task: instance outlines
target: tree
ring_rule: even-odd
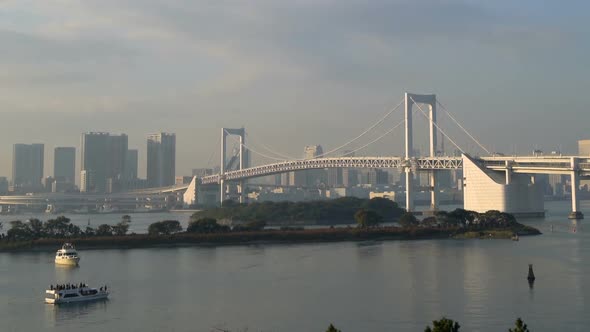
[[[116,224],[117,225],[112,226],[112,233],[117,236],[125,236],[129,228],[129,223],[124,221],[122,221]]]
[[[441,319],[437,321],[433,321],[433,328],[429,327],[428,325],[424,331],[425,332],[458,332],[460,327],[459,323],[452,320],[445,317],[442,317]]]
[[[330,325],[326,331],[327,332],[340,332],[342,331],[338,329],[332,324],[330,324]]]
[[[16,240],[27,240],[31,238],[31,234],[30,230],[21,220],[10,221],[11,227],[7,232],[7,236],[9,239]]]
[[[43,226],[44,228],[43,222],[38,219],[34,218],[28,221],[28,226],[33,237],[34,238],[39,238],[45,235],[44,233]]]
[[[165,220],[160,222],[152,223],[148,228],[148,235],[168,235],[182,231],[182,228],[178,220]]]
[[[129,228],[129,225],[131,221],[131,216],[127,215],[123,215],[121,221],[111,228],[115,236],[125,236]]]
[[[216,219],[210,218],[202,218],[200,219],[191,221],[187,227],[186,231],[190,233],[208,233],[225,232],[229,231],[229,227],[224,225],[219,225]]]
[[[515,323],[515,328],[513,329],[509,329],[509,332],[530,332],[527,326],[523,321],[521,318],[518,318]]]
[[[378,214],[375,211],[363,209],[361,208],[356,212],[354,216],[355,220],[356,221],[359,228],[367,228],[372,227],[377,225],[381,222],[383,218]]]
[[[100,225],[99,225],[96,231],[96,235],[99,236],[112,236],[112,226],[111,226],[107,224],[102,224]]]
[[[406,212],[400,217],[399,222],[402,226],[407,227],[418,225],[418,220],[413,214],[409,212]]]

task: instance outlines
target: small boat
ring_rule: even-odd
[[[45,291],[45,303],[50,304],[58,304],[80,302],[99,300],[106,299],[108,298],[109,293],[106,286],[99,289],[89,287],[86,285],[76,286],[72,285],[67,287],[59,286],[61,287],[51,287]]]
[[[519,241],[519,237],[517,233],[516,233],[510,238],[514,241]]]
[[[55,259],[55,263],[60,265],[64,265],[77,266],[79,262],[80,258],[74,246],[70,243],[65,243],[56,253]]]

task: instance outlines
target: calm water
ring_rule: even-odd
[[[210,248],[191,248],[83,251],[80,268],[55,267],[51,253],[0,254],[0,320],[3,331],[211,331],[216,327],[235,331],[324,331],[331,322],[344,331],[422,331],[430,321],[444,315],[459,321],[463,331],[506,331],[520,315],[533,331],[584,331],[590,324],[590,268],[586,262],[590,257],[590,234],[583,222],[573,223],[566,219],[569,205],[565,202],[546,203],[550,215],[543,220],[528,221],[545,232],[543,236],[523,238],[518,242],[506,240],[434,240],[402,242],[245,246]],[[70,282],[107,283],[112,292],[110,301],[82,305],[50,306],[42,303],[44,289],[51,283]],[[537,280],[533,289],[529,289],[526,279],[528,263],[534,264]],[[582,205],[590,218],[590,201]]]

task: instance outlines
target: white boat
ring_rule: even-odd
[[[109,293],[106,288],[106,287],[98,289],[89,287],[86,284],[81,287],[61,287],[53,288],[53,286],[45,291],[45,303],[50,304],[57,304],[68,303],[81,302],[105,299],[108,297]]]
[[[73,245],[69,243],[65,243],[56,253],[55,260],[55,264],[75,266],[78,265],[80,258],[76,250]]]

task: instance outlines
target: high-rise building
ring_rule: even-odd
[[[54,150],[54,172],[53,179],[59,179],[63,182],[73,184],[75,181],[75,147],[56,147]]]
[[[133,180],[138,178],[138,150],[136,149],[128,149],[126,155],[125,170],[124,175],[125,173],[125,179],[129,180]]]
[[[12,178],[13,184],[16,188],[31,189],[40,189],[43,176],[44,162],[44,144],[14,144],[13,149],[13,163]]]
[[[5,177],[0,177],[0,195],[4,195],[8,193],[9,183],[8,184],[8,179]]]
[[[110,140],[109,144],[110,164],[107,175],[107,178],[110,178],[114,180],[120,179],[124,177],[126,172],[126,163],[128,151],[128,137],[124,134],[119,135],[111,135],[109,139]]]
[[[367,183],[370,184],[374,186],[379,185],[383,185],[388,183],[388,172],[384,170],[380,169],[370,169],[367,173]]]
[[[128,147],[128,138],[126,134],[116,135],[111,135],[108,133],[91,133],[82,134],[81,143],[81,171],[86,171],[85,177],[91,176],[93,186],[86,184],[87,191],[105,192],[107,188],[107,179],[118,179],[123,177],[124,173]]]
[[[176,139],[175,134],[167,133],[156,133],[148,136],[147,141],[147,178],[148,182],[151,187],[161,187],[174,185],[175,181],[175,147]]]

